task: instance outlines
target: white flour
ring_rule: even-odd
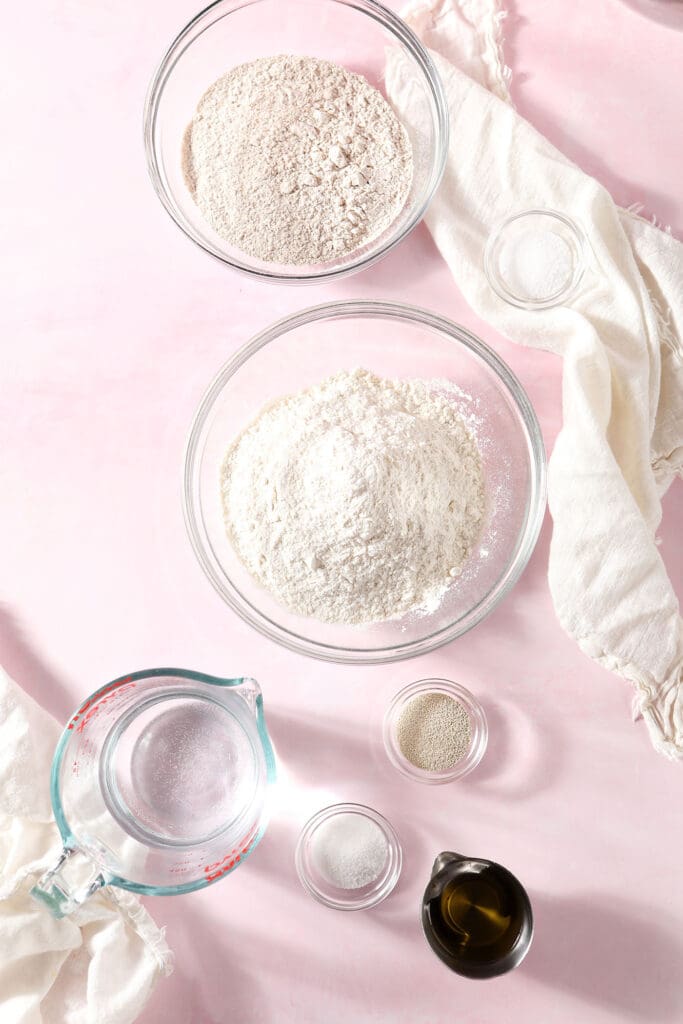
[[[484,510],[484,490],[479,450],[450,401],[436,392],[436,381],[382,379],[362,369],[341,372],[315,386],[268,405],[227,450],[221,481],[226,530],[236,552],[251,574],[290,610],[328,622],[357,623],[384,620],[434,602],[458,574],[478,534]]]
[[[411,189],[413,166],[409,137],[384,98],[362,77],[332,63],[308,57],[278,56],[240,65],[216,81],[203,96],[185,136],[183,165],[186,182],[204,217],[220,236],[250,256],[266,261],[300,265],[327,261],[349,253],[382,233],[399,214]]]

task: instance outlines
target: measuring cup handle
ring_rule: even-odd
[[[76,847],[65,847],[55,865],[45,873],[31,890],[31,895],[49,909],[55,918],[62,918],[70,914],[87,899],[107,883],[107,879],[98,864],[84,851]]]

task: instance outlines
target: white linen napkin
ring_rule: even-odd
[[[172,955],[163,936],[137,898],[124,890],[108,888],[93,896],[69,918],[58,920],[29,894],[32,885],[54,862],[63,846],[52,813],[49,794],[51,761],[60,733],[60,726],[0,669],[0,1022],[8,1024],[129,1024],[139,1015],[160,976],[172,970]]]
[[[451,138],[445,177],[425,221],[463,294],[476,313],[513,341],[550,350],[563,357],[563,427],[549,462],[549,504],[554,524],[549,564],[549,585],[559,621],[587,654],[635,685],[637,710],[643,714],[655,749],[673,759],[683,757],[683,629],[677,600],[657,548],[656,533],[661,517],[660,498],[683,468],[683,245],[632,212],[618,209],[605,189],[561,154],[511,107],[508,89],[509,75],[501,56],[501,13],[495,0],[415,0],[402,14],[430,49],[443,81],[450,112]],[[507,304],[490,289],[483,271],[483,249],[492,227],[504,217],[534,207],[563,211],[582,226],[593,252],[579,293],[567,307],[529,312]],[[420,108],[403,61],[390,55],[386,72],[387,92],[408,129],[415,125]]]

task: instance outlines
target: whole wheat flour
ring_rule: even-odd
[[[479,449],[450,401],[438,393],[435,381],[382,379],[362,369],[338,373],[319,384],[266,406],[229,448],[223,464],[221,482],[224,517],[228,537],[247,570],[288,609],[331,623],[358,623],[384,620],[435,602],[460,571],[479,532],[484,510],[484,488]]]
[[[411,145],[406,132],[383,97],[364,78],[330,62],[308,57],[278,56],[240,65],[216,81],[203,96],[184,137],[183,168],[186,182],[202,214],[220,236],[250,256],[269,262],[300,265],[328,261],[349,253],[382,233],[401,212],[411,187],[413,168]]]

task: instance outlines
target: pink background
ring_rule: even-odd
[[[161,983],[142,1018],[144,1024],[339,1024],[350,1021],[403,1024],[682,1021],[683,901],[680,848],[683,820],[679,769],[653,753],[642,723],[630,722],[630,687],[586,660],[556,624],[545,580],[550,522],[518,587],[486,622],[444,650],[412,662],[378,668],[335,667],[297,657],[256,636],[224,607],[200,572],[185,536],[179,498],[181,452],[191,417],[208,380],[234,349],[266,324],[305,305],[351,297],[407,300],[446,314],[488,339],[520,376],[538,412],[549,449],[560,426],[560,368],[555,358],[510,345],[472,316],[423,227],[375,269],[332,286],[304,290],[263,286],[231,274],[187,242],[160,207],[147,180],[141,145],[141,108],[148,79],[167,42],[196,10],[188,0],[15,3],[2,37],[3,320],[2,492],[0,659],[17,680],[62,721],[91,690],[126,671],[158,665],[186,666],[218,674],[254,674],[261,682],[282,771],[281,803],[269,832],[248,866],[202,894],[147,901],[178,957],[175,974]],[[517,107],[564,151],[609,187],[620,204],[639,202],[682,235],[680,112],[683,35],[647,20],[617,0],[517,0],[505,30]],[[421,937],[417,907],[435,855],[446,847],[502,861],[526,883],[537,915],[534,946],[519,971],[487,984],[462,981],[436,960]],[[375,911],[345,915],[319,907],[298,888],[292,852],[300,826],[312,811],[337,799],[367,802],[391,818],[404,844],[405,868],[395,894]],[[461,784],[427,789],[396,775],[382,753],[379,725],[387,700],[405,682],[431,675],[458,679],[479,695],[490,717],[490,751],[477,771]],[[662,551],[675,581],[681,582],[683,488],[677,485],[666,499]]]

